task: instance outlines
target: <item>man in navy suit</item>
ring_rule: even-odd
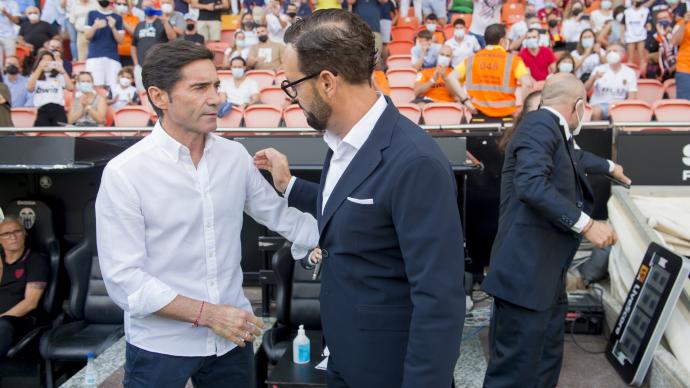
[[[588,215],[593,206],[593,192],[586,178],[586,174],[608,174],[629,183],[620,166],[578,148],[572,138],[580,131],[586,98],[584,86],[574,75],[562,73],[549,77],[543,90],[541,109],[527,114],[515,132],[507,147],[502,174],[499,228],[493,245],[489,272],[481,287],[495,298],[490,337],[490,360],[484,383],[484,387],[551,388],[557,385],[562,361],[564,324],[567,302],[565,291],[565,275],[583,236],[600,248],[616,242],[615,232],[604,222],[592,220]]]
[[[417,126],[402,116],[389,99],[376,93],[371,81],[376,58],[373,33],[358,16],[339,9],[318,10],[292,25],[285,34],[287,46],[284,64],[286,79],[283,89],[303,107],[310,125],[317,130],[325,130],[324,139],[329,147],[319,184],[290,177],[285,157],[274,150],[259,151],[255,157],[257,166],[271,171],[277,189],[288,197],[290,205],[315,214],[318,221],[323,259],[322,263],[321,314],[324,337],[330,351],[327,375],[328,387],[379,388],[451,388],[454,368],[458,357],[465,312],[465,296],[463,288],[464,257],[455,178],[449,162],[433,139]]]

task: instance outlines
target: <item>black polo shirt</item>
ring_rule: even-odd
[[[3,258],[2,267],[2,277],[0,280],[0,312],[5,312],[13,307],[24,299],[26,284],[30,282],[48,282],[48,277],[49,269],[47,259],[44,255],[31,250],[27,250],[21,259],[11,264],[7,264]]]

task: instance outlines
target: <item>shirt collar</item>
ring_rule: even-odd
[[[158,120],[155,125],[151,135],[162,149],[167,154],[175,161],[179,161],[181,155],[191,155],[188,147],[180,143],[168,134],[162,127],[160,120]],[[204,144],[204,155],[210,149],[215,141],[215,134],[208,133],[206,136]]]
[[[505,48],[499,45],[488,45],[487,44],[486,49],[491,50],[499,50],[505,52],[506,52]]]
[[[569,141],[572,136],[569,126],[566,119],[557,111],[551,107],[547,106],[543,106],[542,109],[544,109],[550,112],[556,116],[559,120],[559,122],[565,133],[566,137],[567,141],[568,139]]]
[[[324,136],[324,140],[332,151],[335,152],[342,141],[358,151],[364,144],[370,135],[376,123],[382,115],[388,105],[383,94],[379,94],[379,96],[375,103],[370,109],[351,129],[343,139],[327,130]]]

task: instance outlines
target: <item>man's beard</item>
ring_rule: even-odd
[[[318,131],[324,132],[327,129],[328,121],[331,115],[332,111],[331,107],[324,101],[314,88],[314,98],[312,103],[313,109],[310,111],[306,109],[298,102],[299,106],[302,108],[306,115],[306,119],[309,126]]]

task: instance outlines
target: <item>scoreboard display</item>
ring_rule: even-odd
[[[690,260],[677,255],[655,243],[651,243],[643,259],[609,340],[606,355],[617,371],[628,384],[638,386],[642,383],[652,360],[654,352],[660,341],[690,272]]]

